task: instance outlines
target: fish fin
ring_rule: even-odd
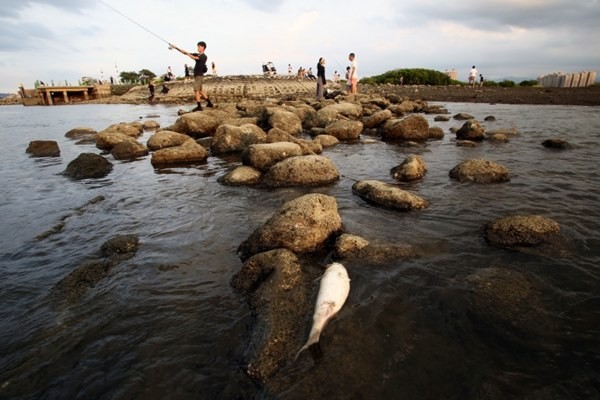
[[[305,350],[306,350],[313,345],[319,342],[320,335],[321,331],[316,331],[311,333],[307,341],[304,345],[297,353],[295,357],[294,361],[296,361],[301,353]]]

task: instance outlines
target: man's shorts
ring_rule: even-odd
[[[203,85],[203,76],[195,76],[194,85],[194,90],[197,91],[202,91]]]

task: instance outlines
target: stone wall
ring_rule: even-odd
[[[589,71],[583,71],[585,72],[573,73],[563,73],[561,72],[545,75],[538,77],[538,83],[544,87],[585,87],[593,85],[596,81],[596,71],[587,72]]]

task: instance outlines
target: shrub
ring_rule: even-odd
[[[499,83],[499,85],[502,87],[515,87],[516,85],[514,81],[510,80],[504,80]]]
[[[519,86],[526,87],[532,87],[537,85],[538,84],[537,80],[524,80],[519,83]]]
[[[399,84],[401,83],[409,85],[448,85],[453,83],[447,75],[439,71],[417,68],[419,69],[399,69],[388,71],[380,75],[370,77],[361,79],[360,83],[365,84]]]

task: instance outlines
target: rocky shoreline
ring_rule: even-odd
[[[495,87],[472,88],[465,86],[441,86],[413,85],[409,86],[391,85],[359,85],[360,94],[388,96],[393,95],[405,97],[411,100],[419,100],[443,102],[460,102],[521,104],[600,106],[600,86],[596,85],[584,88]],[[205,88],[216,102],[230,102],[244,99],[295,98],[311,96],[315,91],[316,85],[314,81],[283,77],[268,78],[247,76],[209,77],[205,81]],[[176,81],[166,83],[169,93],[161,94],[162,84],[156,84],[156,104],[194,104],[193,82]],[[140,85],[132,88],[127,93],[84,102],[88,104],[147,104],[149,95],[148,86]],[[12,95],[0,101],[0,105],[20,104],[19,95]],[[331,91],[344,92],[344,87],[330,82],[327,88]]]
[[[316,187],[330,185],[342,177],[337,167],[327,155],[327,148],[341,142],[362,143],[379,140],[403,146],[419,148],[448,134],[456,135],[456,145],[480,146],[487,141],[501,144],[519,132],[486,132],[484,124],[463,113],[449,116],[445,107],[399,95],[407,87],[385,87],[372,94],[345,95],[319,102],[313,100],[313,83],[263,79],[239,92],[229,90],[226,82],[212,88],[220,95],[218,108],[197,112],[183,112],[172,126],[164,127],[153,121],[114,124],[99,132],[83,127],[71,129],[65,136],[80,143],[94,143],[101,154],[83,153],[68,165],[63,174],[73,179],[96,179],[111,173],[114,161],[148,162],[155,168],[204,162],[209,155],[238,154],[242,163],[233,162],[228,173],[218,179],[219,184],[255,187]],[[231,284],[248,302],[256,318],[244,357],[244,367],[249,376],[274,391],[286,385],[285,369],[294,363],[293,356],[304,341],[315,295],[314,281],[322,272],[321,266],[330,256],[344,263],[367,265],[393,260],[425,256],[424,251],[402,243],[376,244],[345,230],[335,197],[310,192],[283,204],[237,248],[241,263],[239,272],[232,277]],[[469,277],[472,288],[471,311],[482,319],[525,331],[535,329],[530,323],[543,307],[537,288],[528,278],[507,268],[494,268]],[[534,215],[510,215],[482,226],[481,234],[489,245],[542,257],[562,251],[564,243],[559,224],[546,217]],[[430,201],[387,181],[363,180],[352,185],[352,192],[367,203],[399,212],[417,212],[430,206]],[[502,184],[510,181],[510,170],[502,165],[482,159],[472,159],[459,164],[448,173],[449,179],[470,184]],[[64,298],[74,302],[85,288],[94,286],[120,258],[112,258],[111,253],[95,264],[80,266],[81,270],[65,278],[55,289]],[[410,157],[389,172],[393,182],[406,182],[424,179],[428,169],[423,159]],[[429,124],[423,113],[460,121],[462,127],[451,134]],[[176,83],[163,99],[184,103],[189,101],[190,84]],[[27,151],[33,156],[52,156],[61,152],[55,143],[37,141]],[[114,101],[143,101],[145,88],[135,88]],[[527,319],[515,313],[524,301],[540,305],[534,310],[527,310]],[[137,250],[137,237],[117,239],[124,243],[128,254]],[[145,144],[138,140],[145,130],[155,132]],[[555,146],[557,151],[568,151],[569,146]],[[384,89],[393,93],[379,94]],[[413,95],[422,94],[413,88]]]

